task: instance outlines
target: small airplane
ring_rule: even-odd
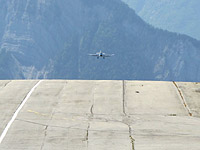
[[[98,52],[95,54],[87,54],[91,56],[96,56],[98,60],[100,56],[101,57],[104,59],[106,58],[104,57],[110,57],[115,55],[113,54],[108,54],[104,53],[101,51],[99,52]]]

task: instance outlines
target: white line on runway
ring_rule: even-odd
[[[8,130],[16,118],[18,114],[22,108],[25,104],[28,99],[31,95],[35,89],[42,81],[41,79],[30,91],[26,96],[25,98],[16,111],[7,125],[2,133],[0,137],[0,144],[1,144],[8,131]]]

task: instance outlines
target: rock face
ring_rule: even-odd
[[[131,9],[125,4],[119,0],[71,0],[65,1],[47,0],[2,0],[0,3],[0,19],[4,21],[0,21],[0,79],[28,79],[43,78],[66,79],[120,79],[155,80],[197,81],[200,81],[200,42],[187,36],[156,29],[146,23]],[[115,53],[115,56],[104,60],[88,56],[87,53],[94,53],[100,50],[109,53]]]
[[[200,1],[198,0],[194,0],[190,1],[186,0],[178,0],[174,1],[164,0],[159,1],[155,0],[121,0],[126,3],[130,6],[130,7],[134,9],[138,15],[142,17],[142,19],[156,27],[174,32],[183,33],[181,34],[186,34],[200,40],[200,30],[199,26],[200,22]]]

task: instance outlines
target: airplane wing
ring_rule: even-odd
[[[110,57],[116,55],[114,54],[105,54],[104,57]]]
[[[90,56],[100,56],[97,54],[87,54]]]

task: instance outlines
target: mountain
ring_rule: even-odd
[[[120,0],[70,0],[65,1],[49,0],[36,0],[32,1],[28,0],[0,0],[0,17],[1,21],[0,36],[0,79],[36,79],[40,78],[59,79],[121,79],[126,80],[130,79],[137,80],[165,80],[188,81],[200,81],[200,42],[187,36],[157,29],[146,23],[130,8]],[[115,53],[115,56],[104,60],[89,56],[88,53],[94,53],[100,50],[107,53]]]
[[[200,21],[200,1],[198,0],[190,0],[192,1],[184,0],[177,0],[173,1],[167,0],[121,0],[126,3],[130,6],[130,7],[134,9],[139,16],[147,22],[152,25],[159,28],[168,30],[169,31],[176,32],[188,35],[199,40],[200,40],[200,27],[199,29]]]

